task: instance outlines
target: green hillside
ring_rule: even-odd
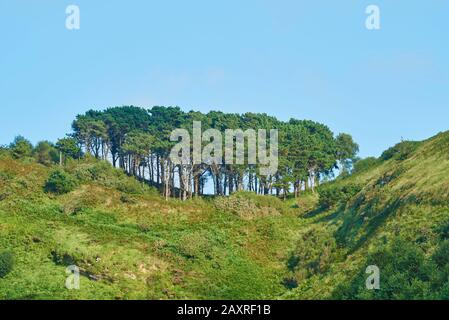
[[[93,159],[69,160],[65,166],[39,164],[33,157],[15,157],[6,149],[0,153],[0,299],[287,299],[449,298],[449,175],[449,133],[442,133],[421,143],[403,142],[388,150],[378,159],[367,159],[357,162],[353,173],[321,185],[316,193],[304,192],[296,199],[291,197],[284,201],[273,196],[263,196],[248,192],[238,192],[229,197],[201,197],[182,201],[174,199],[164,200],[158,191],[115,169],[109,163]],[[376,291],[365,290],[365,267],[377,264],[381,273],[381,289]],[[79,291],[65,289],[66,269],[68,265],[78,265],[82,274]]]
[[[0,251],[11,251],[16,261],[13,271],[0,280],[0,299],[46,298],[67,299],[149,299],[216,298],[262,298],[276,296],[283,293],[282,276],[289,249],[301,222],[297,217],[294,209],[290,209],[277,199],[247,194],[242,194],[220,199],[193,199],[186,202],[171,199],[168,203],[154,190],[145,186],[104,162],[94,160],[70,163],[64,170],[77,182],[74,190],[61,196],[45,192],[46,179],[55,168],[44,167],[30,159],[16,160],[4,155],[0,161]],[[80,290],[65,289],[66,265],[78,265],[82,271]]]
[[[384,152],[380,159],[365,159],[356,164],[354,174],[321,187],[321,204],[313,211],[302,216],[307,225],[292,256],[298,262],[291,270],[291,275],[298,283],[298,287],[283,296],[287,298],[294,298],[395,299],[449,298],[448,293],[449,231],[449,131],[422,142],[403,142]],[[365,268],[370,265],[379,266],[381,283],[380,290],[366,290],[365,283]]]

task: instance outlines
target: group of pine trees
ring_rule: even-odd
[[[313,189],[323,178],[331,176],[337,167],[342,171],[348,171],[358,151],[358,146],[349,134],[340,134],[336,136],[327,126],[313,121],[291,119],[286,123],[266,114],[254,113],[237,114],[212,111],[206,114],[194,111],[184,112],[178,107],[166,107],[156,106],[148,110],[133,106],[113,107],[102,111],[89,110],[85,114],[77,116],[72,125],[73,132],[53,145],[47,142],[42,142],[37,145],[34,151],[37,157],[50,156],[62,164],[66,158],[79,158],[85,155],[108,161],[140,180],[159,187],[166,198],[177,197],[184,199],[204,194],[207,181],[211,179],[215,195],[226,195],[236,191],[246,190],[262,194],[274,194],[285,197],[292,191],[296,197],[302,190]],[[193,121],[201,121],[202,131],[212,128],[223,132],[227,129],[279,130],[278,172],[268,177],[259,175],[258,165],[238,164],[210,164],[176,165],[170,159],[170,153],[175,142],[170,142],[170,135],[173,130],[182,128],[191,132]],[[24,138],[20,138],[10,146],[12,153],[26,153],[31,151]],[[58,152],[51,154],[47,151],[51,148]]]

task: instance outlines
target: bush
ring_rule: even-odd
[[[65,168],[74,175],[76,179],[84,183],[92,182],[93,181],[109,186],[114,183],[114,182],[120,174],[122,172],[117,172],[117,169],[113,168],[110,164],[105,161],[99,161],[93,160],[90,162],[85,161],[84,163],[80,164],[75,162]]]
[[[38,162],[44,165],[50,165],[53,163],[58,163],[59,161],[59,156],[58,152],[52,143],[47,141],[40,141],[36,146],[33,151],[35,157],[37,161]]]
[[[10,154],[8,148],[5,146],[0,145],[0,158],[7,156],[11,155]]]
[[[439,244],[439,246],[432,256],[432,260],[436,263],[438,267],[442,269],[448,264],[449,264],[449,241],[445,240]]]
[[[193,232],[185,235],[180,239],[178,246],[179,253],[186,257],[190,259],[195,259],[208,256],[211,254],[213,244],[211,243],[211,239],[208,239],[208,234],[202,231]]]
[[[14,158],[18,158],[29,157],[32,155],[33,147],[31,143],[28,140],[21,136],[17,136],[14,140],[10,145],[9,148]]]
[[[157,194],[155,188],[150,187],[146,184],[139,181],[132,177],[127,176],[121,169],[115,168],[112,165],[105,161],[99,161],[92,159],[81,164],[74,163],[65,168],[72,173],[76,180],[82,183],[89,183],[94,182],[105,187],[116,189],[124,193],[138,195],[151,192]]]
[[[369,158],[361,159],[354,163],[353,173],[358,173],[364,171],[365,171],[374,167],[380,162],[377,158],[373,157],[367,157]]]
[[[89,168],[88,171],[90,175],[91,180],[96,181],[102,181],[107,180],[117,174],[114,171],[114,169],[108,162],[104,161],[99,161]]]
[[[447,284],[447,276],[444,280],[434,262],[426,258],[422,250],[409,241],[399,238],[394,238],[391,243],[378,247],[368,254],[367,260],[356,277],[351,282],[343,284],[334,291],[332,299],[370,299],[391,300],[430,299],[439,298],[442,293],[441,289]],[[365,285],[367,277],[366,268],[369,265],[374,265],[378,267],[381,273],[381,282],[379,290],[367,290]]]
[[[337,186],[331,185],[333,186],[325,186],[321,187],[318,189],[319,197],[319,206],[324,209],[330,208],[331,207],[339,202],[342,197],[341,189]]]
[[[12,253],[8,251],[0,253],[0,278],[4,278],[5,276],[11,272],[14,266],[14,258]]]
[[[46,182],[45,187],[45,191],[57,194],[64,194],[70,192],[74,189],[76,185],[76,181],[67,173],[59,169],[52,172]]]
[[[313,226],[300,231],[296,246],[287,263],[289,270],[296,273],[295,279],[301,282],[304,277],[308,277],[315,274],[327,272],[333,261],[338,259],[339,254],[335,238],[333,236],[333,230],[324,228],[321,226]]]
[[[404,160],[408,158],[421,144],[421,142],[415,141],[403,141],[388,149],[382,153],[381,158],[383,160],[395,159],[398,160]]]
[[[403,174],[406,170],[404,167],[400,166],[395,168],[393,169],[395,170],[388,172],[384,173],[376,182],[375,185],[378,186],[383,187],[390,183],[392,181],[396,179]]]
[[[222,212],[229,212],[238,216],[243,219],[250,219],[268,216],[278,215],[282,213],[282,201],[272,196],[261,196],[251,192],[237,192],[228,197],[218,197],[214,200],[214,204],[217,209]]]
[[[337,184],[331,184],[326,184],[322,186],[318,189],[319,197],[319,205],[322,209],[326,209],[338,204],[338,203],[347,201],[356,194],[362,190],[361,186],[354,184],[347,184],[342,186]]]
[[[129,194],[139,195],[144,193],[146,186],[136,180],[132,178],[125,178],[125,179],[118,181],[117,184],[116,188],[120,191]]]

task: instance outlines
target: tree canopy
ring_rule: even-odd
[[[184,112],[178,107],[170,107],[156,106],[148,110],[133,106],[113,107],[102,111],[90,110],[83,114],[77,116],[72,125],[73,130],[72,137],[60,140],[56,147],[63,153],[72,157],[80,156],[81,150],[77,150],[75,146],[81,148],[84,153],[97,158],[111,161],[114,166],[119,167],[139,179],[160,186],[165,196],[178,196],[183,199],[204,193],[205,182],[212,178],[215,195],[223,195],[245,189],[261,194],[288,195],[292,186],[296,195],[302,190],[309,188],[313,190],[322,177],[331,173],[340,164],[347,170],[358,152],[358,146],[349,134],[342,133],[336,136],[326,125],[308,120],[291,119],[286,123],[264,113],[250,113],[240,114],[211,111],[206,114],[196,111]],[[170,160],[169,154],[173,144],[169,138],[172,131],[179,128],[185,129],[192,133],[192,121],[201,121],[203,131],[212,128],[224,133],[226,129],[266,129],[279,129],[279,169],[276,174],[269,176],[259,176],[257,165],[239,164],[192,164],[175,165]]]
[[[33,157],[40,163],[46,165],[58,163],[62,166],[69,159],[79,159],[83,157],[90,157],[109,162],[144,183],[158,187],[166,198],[177,197],[184,199],[204,194],[206,183],[211,181],[215,195],[228,195],[236,191],[248,190],[260,194],[274,194],[285,198],[293,191],[294,196],[305,190],[313,190],[325,178],[332,177],[335,169],[339,168],[342,173],[349,173],[357,159],[358,146],[349,134],[343,133],[336,135],[326,125],[309,120],[291,119],[287,121],[281,121],[264,113],[226,113],[219,111],[212,111],[205,113],[194,111],[185,112],[179,107],[154,106],[151,110],[133,106],[111,107],[102,111],[90,110],[77,116],[72,124],[72,132],[55,142],[41,141],[34,147],[28,140],[21,136],[17,136],[8,148],[14,158]],[[195,162],[191,151],[185,162],[177,163],[172,160],[171,153],[177,141],[171,141],[170,136],[175,129],[184,129],[190,136],[194,135],[193,124],[196,120],[201,123],[201,134],[215,128],[225,141],[230,134],[231,146],[221,141],[218,147],[211,150],[216,161],[200,163]],[[258,140],[257,145],[250,146],[249,141],[250,137],[259,135],[259,130],[269,134],[272,129],[278,129],[277,171],[267,174],[260,174],[266,163],[249,161],[249,156],[257,153],[258,161],[263,147]],[[403,143],[404,147],[392,149],[391,155],[410,149],[409,144]],[[226,161],[228,154],[232,156],[231,160],[237,160],[237,153],[244,156],[245,161]],[[211,144],[204,135],[199,143],[201,148]],[[192,151],[195,143],[190,139],[185,149]],[[264,144],[269,151],[267,157],[271,155],[270,138]],[[243,138],[237,138],[236,132],[243,134]]]

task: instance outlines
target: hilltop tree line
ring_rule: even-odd
[[[285,122],[263,113],[250,113],[240,114],[212,111],[206,114],[196,111],[184,112],[178,107],[166,107],[158,106],[148,109],[132,106],[109,108],[103,111],[90,110],[76,117],[72,124],[73,132],[53,144],[45,141],[40,143],[33,149],[30,143],[22,137],[18,137],[9,147],[13,156],[19,157],[33,154],[41,163],[58,162],[62,165],[69,158],[79,159],[85,155],[108,161],[115,167],[119,167],[129,174],[140,180],[160,187],[165,198],[178,197],[184,200],[191,197],[204,194],[206,182],[210,179],[213,183],[215,195],[226,195],[236,191],[246,190],[261,194],[274,194],[285,197],[292,191],[296,197],[302,190],[313,189],[322,179],[333,175],[334,169],[340,169],[340,172],[349,172],[358,150],[358,146],[349,134],[342,133],[336,136],[327,126],[313,121],[291,119]],[[170,161],[170,152],[175,142],[169,141],[170,134],[174,129],[183,128],[191,133],[193,121],[201,121],[202,131],[212,128],[224,133],[225,129],[254,129],[279,130],[279,147],[278,172],[270,176],[259,176],[258,165],[236,164],[207,164],[179,165]]]

